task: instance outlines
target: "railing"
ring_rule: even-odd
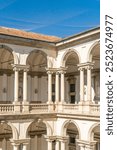
[[[90,112],[93,113],[99,113],[100,111],[100,105],[98,104],[90,104]]]
[[[14,105],[10,104],[0,104],[0,113],[10,112],[14,112]]]
[[[79,110],[79,105],[77,104],[63,104],[63,112],[72,113],[77,113]]]
[[[79,114],[83,113],[84,114],[90,114],[99,115],[100,111],[100,105],[98,104],[93,104],[81,106],[78,104],[64,104],[60,105],[62,104],[58,105],[60,104],[57,105],[57,109],[54,109],[54,106],[53,108],[51,103],[51,108],[48,104],[44,103],[41,104],[39,103],[32,104],[32,103],[27,105],[30,107],[28,108],[30,113],[46,113],[51,111],[52,112],[61,112],[66,113]],[[18,107],[13,104],[0,104],[0,114],[7,113],[9,114],[14,112],[17,111],[17,108]],[[23,109],[20,109],[24,106],[21,104],[19,105],[18,106],[19,109],[20,107],[19,112],[20,113],[24,112],[23,111]],[[28,114],[28,111],[27,112]]]
[[[40,113],[43,112],[41,113],[48,112],[48,104],[29,104],[29,111],[33,113],[34,112],[38,112]]]

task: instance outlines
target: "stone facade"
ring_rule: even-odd
[[[100,29],[96,28],[70,37],[63,39],[55,37],[24,33],[23,31],[19,31],[15,32],[14,29],[4,29],[5,30],[0,29],[0,150],[100,150],[100,44],[99,40],[100,34]]]

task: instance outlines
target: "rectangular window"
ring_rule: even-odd
[[[70,92],[75,92],[75,84],[70,84]]]
[[[70,137],[69,142],[71,144],[75,144],[75,137]]]
[[[52,84],[52,92],[55,92],[55,84]]]
[[[71,103],[74,104],[75,104],[75,95],[70,96],[71,98]]]

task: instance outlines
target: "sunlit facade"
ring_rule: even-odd
[[[26,32],[14,29],[4,28],[0,28],[0,150],[100,150],[100,38],[100,29],[98,28],[92,29],[73,36],[69,37],[63,39],[51,36],[46,36],[38,34]]]

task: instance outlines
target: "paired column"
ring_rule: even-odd
[[[66,150],[66,143],[68,139],[69,138],[65,139],[67,138],[60,140],[61,142],[61,150]]]
[[[55,73],[55,102],[58,103],[59,101],[59,99],[61,99],[61,103],[64,103],[65,99],[65,78],[64,80],[65,76],[64,78],[65,70],[66,69],[55,70],[57,69],[51,69],[49,70],[48,68],[47,72],[48,76],[48,103],[52,103],[52,74]],[[60,75],[60,81],[61,87],[59,84],[59,73]],[[60,91],[59,93],[59,86],[61,90]],[[60,93],[60,98],[59,96]]]
[[[83,102],[84,100],[84,72],[86,68],[87,72],[87,101],[90,102],[91,102],[92,98],[92,92],[91,77],[91,69],[93,69],[93,65],[95,64],[92,63],[85,63],[78,65],[80,72],[80,102]]]
[[[86,141],[82,140],[84,141],[77,139],[76,142],[78,147],[80,147],[80,150],[95,150],[96,141],[90,141],[92,142]]]

